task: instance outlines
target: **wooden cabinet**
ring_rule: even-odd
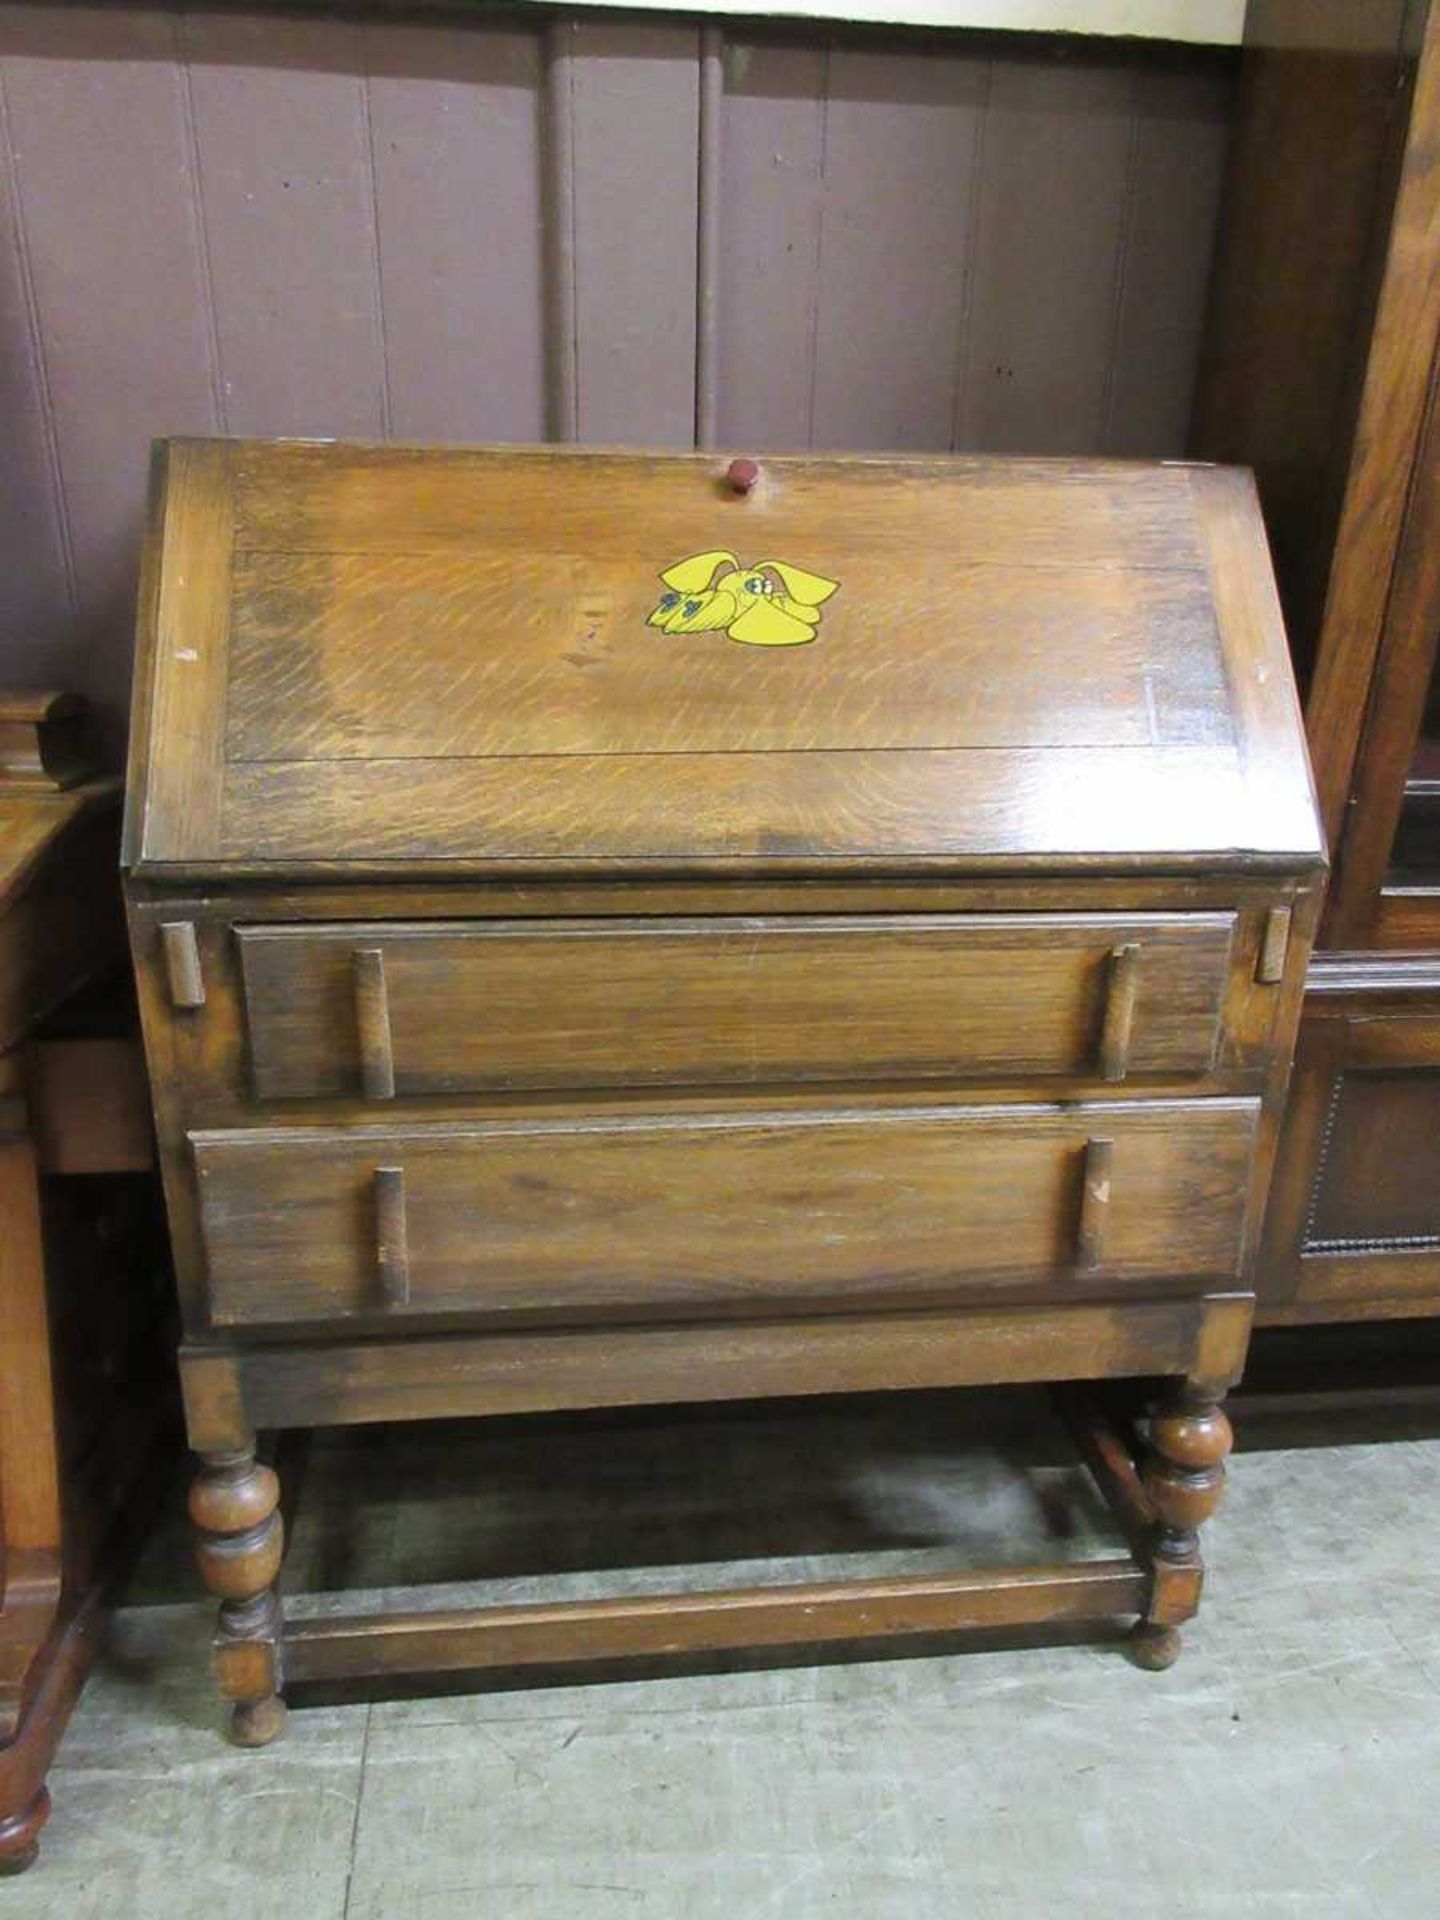
[[[1323,868],[1298,714],[1251,483],[1237,472],[1103,462],[779,459],[735,472],[711,458],[181,441],[161,449],[142,618],[127,847],[131,925],[186,1324],[181,1361],[192,1441],[204,1460],[192,1501],[206,1578],[223,1602],[217,1658],[240,1741],[273,1737],[284,1679],[382,1672],[1132,1613],[1142,1660],[1168,1661],[1200,1591],[1195,1529],[1217,1499],[1229,1433],[1217,1403],[1244,1358],[1254,1253]],[[457,1615],[284,1623],[274,1587],[282,1550],[275,1478],[253,1460],[256,1426],[908,1386],[1167,1377],[1142,1456],[1076,1421],[1135,1551],[1097,1566]]]
[[[165,1312],[168,1282],[133,998],[127,981],[118,867],[119,782],[94,776],[79,702],[64,696],[4,693],[0,698],[0,1874],[22,1871],[33,1861],[49,1809],[46,1774],[100,1639],[109,1588],[173,1402]]]
[[[1335,869],[1306,997],[1296,1076],[1258,1284],[1261,1321],[1355,1320],[1440,1313],[1440,1244],[1435,1241],[1435,1125],[1440,1109],[1440,601],[1440,9],[1410,0],[1362,0],[1342,11],[1293,0],[1255,0],[1249,11],[1240,107],[1197,424],[1198,451],[1256,465],[1298,662],[1309,678],[1307,725]]]

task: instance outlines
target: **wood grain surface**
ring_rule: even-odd
[[[518,1606],[313,1619],[295,1625],[287,1639],[287,1671],[298,1681],[454,1672],[550,1664],[577,1657],[598,1660],[728,1649],[805,1646],[827,1640],[885,1638],[904,1633],[939,1632],[1105,1618],[1131,1611],[1143,1601],[1148,1576],[1127,1559],[991,1572],[928,1574],[698,1593],[687,1592]]]
[[[192,1136],[214,1317],[220,1325],[338,1319],[383,1308],[376,1217],[376,1169],[404,1169],[410,1313],[564,1309],[598,1315],[622,1306],[654,1311],[726,1302],[774,1311],[793,1300],[916,1300],[978,1284],[985,1290],[1047,1286],[1064,1294],[1080,1288],[1084,1151],[1097,1131],[1113,1141],[1103,1261],[1084,1270],[1089,1287],[1181,1278],[1196,1286],[1236,1276],[1257,1103],[1222,1101],[1040,1109],[831,1110],[808,1113],[496,1123],[492,1126],[203,1133]]]
[[[273,1343],[216,1339],[181,1349],[191,1443],[208,1451],[244,1445],[249,1421],[263,1427],[475,1416],[584,1407],[659,1404],[1022,1381],[1117,1378],[1144,1373],[1194,1374],[1223,1387],[1239,1376],[1248,1339],[1253,1299],[1246,1293],[1110,1302],[1011,1304],[1000,1307],[802,1316],[694,1324],[614,1325],[601,1340],[588,1328],[436,1336],[413,1330],[392,1338],[320,1338]]]
[[[951,540],[921,562],[875,520],[836,514],[785,529],[729,518],[707,500],[687,525],[634,533],[537,525],[519,551],[478,514],[469,554],[241,554],[235,566],[226,755],[231,762],[889,749],[1183,745],[1228,748],[1232,735],[1209,584],[1201,570],[1107,568],[1103,552],[1066,568],[987,560],[959,500]],[[661,567],[732,540],[754,561],[797,554],[808,569],[842,583],[811,644],[793,649],[721,645],[724,634],[658,634],[646,624],[662,593]]]
[[[368,1093],[364,1017],[376,992],[361,993],[356,961],[382,969],[388,1098],[511,1087],[580,1087],[924,1077],[977,1078],[1032,1074],[1096,1077],[1111,999],[1113,954],[1133,951],[1134,989],[1126,1059],[1111,1077],[1206,1073],[1215,1058],[1235,924],[1230,916],[938,916],[634,921],[318,927],[243,926],[237,929],[255,1093],[262,1100]]]
[[[1252,490],[1226,473],[1099,462],[775,459],[743,500],[724,485],[724,466],[698,456],[513,453],[299,445],[173,443],[167,452],[171,502],[159,529],[161,598],[140,668],[160,727],[193,695],[200,708],[155,790],[140,793],[139,858],[154,867],[247,857],[270,866],[439,858],[474,867],[517,861],[975,860],[1259,853],[1317,857],[1310,796],[1296,758],[1299,728]],[[719,630],[667,632],[647,623],[672,566],[701,553],[742,569],[789,565],[836,583],[802,646],[743,646]],[[180,580],[198,647],[173,641]]]

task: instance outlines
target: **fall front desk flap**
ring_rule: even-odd
[[[1303,742],[1260,517],[1249,475],[1227,469],[1097,461],[800,457],[731,464],[727,457],[185,440],[158,447],[141,609],[127,858],[140,870],[348,871],[424,864],[459,873],[631,864],[640,870],[1041,867],[1067,856],[1103,862],[1314,860],[1320,854]]]

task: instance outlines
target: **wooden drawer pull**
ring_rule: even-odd
[[[353,957],[355,1001],[363,1093],[368,1099],[392,1099],[395,1094],[394,1064],[383,951],[378,948],[357,949]]]
[[[1115,947],[1110,956],[1101,1048],[1101,1068],[1104,1079],[1111,1082],[1123,1080],[1127,1073],[1138,990],[1141,949],[1137,942]]]
[[[409,1305],[410,1288],[405,1185],[403,1167],[382,1167],[375,1171],[376,1248],[383,1303],[389,1308],[402,1308]]]
[[[195,925],[189,921],[161,923],[160,930],[167,982],[172,1003],[177,1009],[192,1010],[204,1007],[206,996]]]
[[[1291,909],[1285,907],[1273,907],[1267,912],[1256,974],[1257,981],[1264,984],[1277,984],[1283,980],[1288,950],[1292,919]]]
[[[1110,1138],[1091,1138],[1086,1145],[1082,1174],[1082,1188],[1078,1239],[1077,1266],[1084,1271],[1093,1271],[1103,1264],[1105,1231],[1110,1202],[1113,1143]]]

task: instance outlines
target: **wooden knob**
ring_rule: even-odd
[[[735,493],[742,495],[748,494],[757,483],[760,477],[760,467],[754,460],[746,458],[737,458],[731,462],[727,471],[727,482]]]

